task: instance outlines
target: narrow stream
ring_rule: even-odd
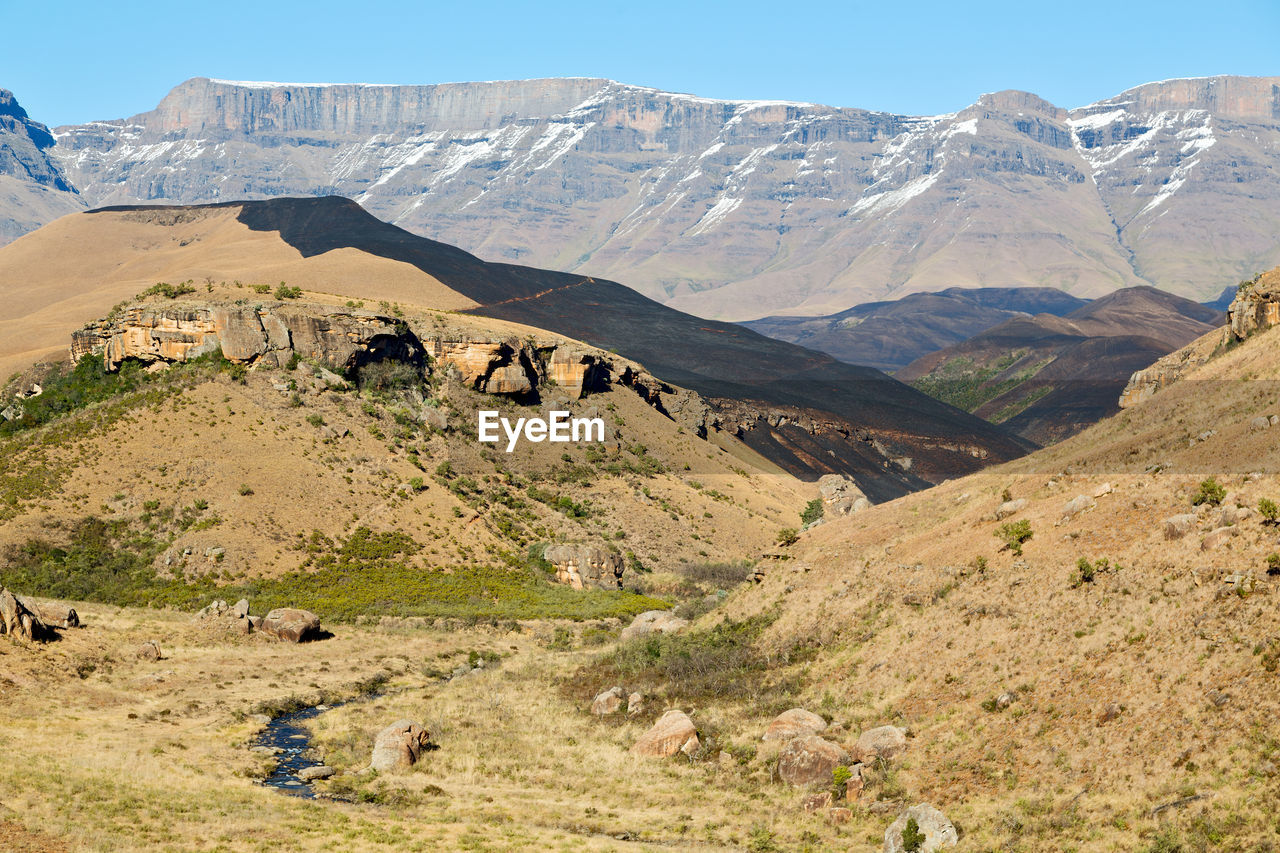
[[[316,794],[310,783],[300,779],[297,774],[304,769],[323,764],[310,755],[310,732],[301,724],[338,705],[310,706],[272,719],[254,741],[254,746],[278,749],[276,766],[271,775],[261,783],[291,795],[315,800]]]

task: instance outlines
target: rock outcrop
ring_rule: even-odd
[[[862,490],[850,478],[837,474],[827,474],[818,479],[819,494],[824,504],[824,515],[840,516],[863,510],[871,505]]]
[[[674,709],[666,712],[631,748],[631,753],[638,756],[666,758],[681,753],[691,755],[701,748],[696,727],[690,718],[682,711]]]
[[[299,643],[317,639],[321,636],[321,625],[319,617],[310,611],[293,608],[277,608],[267,613],[260,626],[261,632],[275,637],[280,640],[295,643]]]
[[[789,740],[783,748],[778,759],[778,775],[785,782],[794,786],[801,786],[813,784],[832,785],[834,768],[849,763],[850,757],[844,748],[817,735],[810,735]]]
[[[557,581],[577,589],[593,588],[606,589],[621,589],[625,565],[622,555],[594,546],[561,544],[548,546],[544,552],[544,558],[554,567]]]
[[[0,633],[28,640],[42,640],[48,637],[50,630],[38,613],[30,609],[20,598],[4,588],[0,588]]]
[[[371,757],[370,767],[379,772],[390,772],[410,768],[419,761],[423,753],[431,747],[429,732],[418,723],[407,719],[390,724],[377,735]]]
[[[1254,334],[1280,324],[1280,274],[1273,272],[1240,286],[1236,296],[1228,308],[1228,320],[1230,332],[1236,340],[1243,340]]]

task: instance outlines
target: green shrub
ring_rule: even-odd
[[[1280,520],[1280,507],[1272,500],[1268,498],[1260,498],[1258,505],[1259,512],[1263,517],[1266,523],[1275,524]]]
[[[282,281],[274,292],[275,299],[299,299],[302,295],[302,291],[300,287],[287,285]]]
[[[799,536],[798,531],[794,528],[784,528],[777,533],[776,542],[779,546],[786,547],[798,542]]]
[[[249,496],[254,494],[252,487],[247,484],[241,484],[237,492],[242,496]]]
[[[1211,476],[1200,483],[1198,490],[1192,498],[1192,504],[1196,506],[1202,505],[1219,506],[1226,497],[1225,487],[1218,483],[1215,477]]]
[[[1268,575],[1280,575],[1280,554],[1272,553],[1266,557],[1267,571]]]
[[[197,292],[191,281],[188,281],[177,285],[173,285],[165,282],[158,283],[139,294],[140,299],[152,296],[162,296],[169,299],[176,299],[181,296],[191,294]]]
[[[1078,559],[1076,566],[1077,570],[1076,587],[1086,583],[1092,583],[1095,578],[1095,568],[1086,558],[1082,557]]]
[[[1016,555],[1022,556],[1022,544],[1034,537],[1029,520],[1021,520],[1007,523],[998,528],[994,535],[1005,543],[1005,547]]]
[[[816,498],[809,501],[801,515],[801,521],[802,525],[807,525],[822,518],[824,514],[825,506],[821,498]]]
[[[920,831],[918,821],[913,817],[908,819],[902,833],[902,838],[903,850],[907,853],[917,853],[921,850],[926,838],[925,834]]]

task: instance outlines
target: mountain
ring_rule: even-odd
[[[32,121],[10,91],[0,88],[0,246],[62,215],[83,209],[85,205],[59,166],[49,155],[56,141],[45,125]]]
[[[1150,83],[1070,111],[1023,92],[990,93],[954,115],[918,117],[780,101],[720,101],[587,78],[407,86],[244,83],[196,78],[180,84],[152,111],[129,118],[58,128],[52,155],[93,205],[160,201],[190,203],[297,195],[347,194],[383,219],[485,257],[624,281],[647,296],[701,316],[742,320],[780,313],[824,315],[865,302],[954,287],[1053,286],[1083,298],[1146,283],[1200,300],[1279,262],[1280,78],[1217,77]]]
[[[759,333],[821,351],[851,364],[864,365],[891,372],[933,352],[961,342],[1018,314],[1069,314],[1088,302],[1053,288],[949,288],[939,292],[910,294],[896,300],[865,303],[835,314],[816,317],[794,316],[774,316],[741,323]]]
[[[678,414],[693,432],[731,435],[790,473],[809,479],[828,472],[848,474],[877,502],[1027,451],[1031,445],[978,418],[946,406],[873,369],[847,365],[825,355],[772,339],[732,324],[701,320],[661,305],[615,282],[521,266],[486,263],[455,247],[422,238],[376,219],[354,202],[334,196],[190,207],[109,208],[63,219],[0,250],[0,290],[16,308],[0,322],[0,366],[15,369],[34,358],[56,352],[75,329],[161,279],[191,279],[209,288],[222,281],[287,281],[351,299],[368,299],[458,311],[567,336],[636,361],[662,381],[696,392],[705,402],[688,401],[689,410]]]
[[[1222,312],[1147,286],[1121,290],[1093,301],[1063,317],[1046,314],[1013,318],[964,342],[920,358],[897,373],[898,377],[927,393],[996,422],[1037,443],[1046,444],[1066,438],[1118,410],[1120,395],[1132,373],[1148,367],[1161,357],[1222,325]]]

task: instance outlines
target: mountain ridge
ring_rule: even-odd
[[[126,119],[59,128],[55,155],[92,204],[336,194],[353,196],[379,217],[488,258],[623,280],[647,295],[698,315],[741,320],[773,313],[825,314],[867,301],[956,286],[1052,286],[1086,297],[1145,282],[1201,299],[1280,261],[1273,201],[1280,196],[1280,169],[1269,140],[1280,139],[1280,78],[1218,77],[1147,84],[1071,111],[1026,92],[992,92],[958,113],[921,117],[783,101],[715,100],[591,78],[404,86],[339,84],[290,88],[223,84],[199,77],[179,85],[152,111]]]

